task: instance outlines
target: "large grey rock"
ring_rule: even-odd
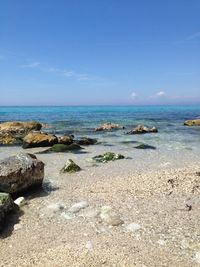
[[[14,209],[14,203],[9,194],[8,193],[4,193],[0,192],[0,230],[2,230],[4,222],[6,215]]]
[[[44,164],[43,162],[38,160],[35,155],[29,154],[22,154],[22,153],[5,159],[1,161],[0,162],[0,191],[6,192],[9,193],[16,193],[24,191],[31,187],[41,185],[43,181],[44,175]]]

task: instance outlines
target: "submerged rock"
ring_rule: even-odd
[[[89,205],[87,201],[82,201],[77,203],[76,203],[71,206],[68,210],[69,213],[74,213],[72,214],[77,213],[79,212],[79,211],[88,207]]]
[[[129,132],[126,133],[129,134],[138,134],[153,133],[157,133],[158,131],[159,130],[155,127],[149,128],[143,125],[138,125],[138,126]]]
[[[2,230],[5,218],[6,218],[7,214],[13,210],[14,210],[14,203],[12,199],[8,193],[1,193],[0,191],[0,230]]]
[[[81,169],[73,160],[69,159],[68,159],[65,165],[61,170],[61,173],[74,173],[80,171]]]
[[[184,125],[189,126],[200,126],[200,119],[196,119],[194,120],[188,120],[184,122]]]
[[[134,148],[139,149],[150,149],[155,150],[156,148],[157,147],[153,146],[146,144],[142,144],[144,143],[140,144],[139,145],[134,147]]]
[[[16,193],[24,191],[31,187],[36,186],[38,186],[42,184],[44,176],[44,164],[43,162],[38,160],[35,155],[29,154],[22,154],[22,153],[5,159],[1,161],[0,162],[0,191],[6,192],[9,193]]]
[[[60,144],[69,145],[73,143],[74,141],[74,136],[72,135],[65,135],[58,138],[58,143]]]
[[[125,129],[125,127],[118,124],[107,122],[109,123],[106,123],[96,128],[95,131],[110,131],[114,130]]]
[[[95,162],[101,162],[105,163],[111,161],[119,160],[120,159],[124,159],[125,157],[123,155],[111,152],[107,152],[102,155],[99,155],[92,158]]]
[[[78,140],[75,140],[75,144],[76,143],[79,145],[87,146],[88,145],[93,145],[97,143],[97,139],[90,138],[84,137]]]
[[[40,153],[50,153],[67,152],[74,151],[83,149],[82,147],[77,144],[74,143],[69,145],[60,144],[56,144],[54,145],[50,148]]]
[[[38,122],[22,122],[12,121],[14,122],[10,122],[0,123],[0,132],[1,134],[5,134],[6,133],[14,136],[17,135],[24,135],[34,130],[38,131],[42,128],[42,124]]]
[[[24,149],[29,148],[40,147],[44,147],[51,146],[58,143],[58,138],[55,136],[50,134],[38,132],[31,132],[26,136],[24,137],[23,142],[23,147]]]

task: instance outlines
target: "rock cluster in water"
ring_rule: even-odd
[[[158,131],[159,130],[155,127],[149,128],[143,125],[138,125],[138,126],[129,132],[126,133],[129,134],[138,134],[153,133],[157,133]]]
[[[200,119],[196,119],[194,120],[188,120],[184,122],[184,125],[189,126],[200,126]]]
[[[99,162],[106,163],[110,161],[114,161],[117,160],[126,158],[122,155],[117,153],[109,152],[107,152],[101,155],[96,156],[92,158],[93,160],[94,161],[98,163]]]
[[[95,131],[110,131],[114,130],[125,129],[125,127],[118,124],[107,122],[109,123],[106,123],[96,128]]]

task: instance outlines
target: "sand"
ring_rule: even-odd
[[[66,174],[60,175],[59,171],[68,157],[64,154],[38,155],[45,163],[45,179],[43,189],[26,194],[27,205],[23,206],[21,215],[16,214],[9,217],[6,228],[0,240],[0,266],[86,266],[125,266],[129,267],[136,266],[171,266],[200,266],[200,181],[198,159],[185,162],[180,166],[173,165],[161,159],[151,164],[149,160],[155,152],[148,152],[142,151],[144,160],[140,156],[138,162],[134,159],[121,160],[93,167],[90,163],[86,162],[82,171],[76,174],[70,175]],[[110,206],[120,217],[124,223],[117,226],[110,226],[103,222],[99,216],[99,212],[103,206]],[[81,201],[85,201],[89,204],[70,218],[64,216],[72,205]],[[84,155],[69,155],[81,164],[80,158]],[[15,149],[8,153],[16,153]]]

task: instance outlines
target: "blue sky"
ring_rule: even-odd
[[[0,0],[0,105],[52,105],[109,104],[181,104],[200,103],[200,0],[28,0]]]

